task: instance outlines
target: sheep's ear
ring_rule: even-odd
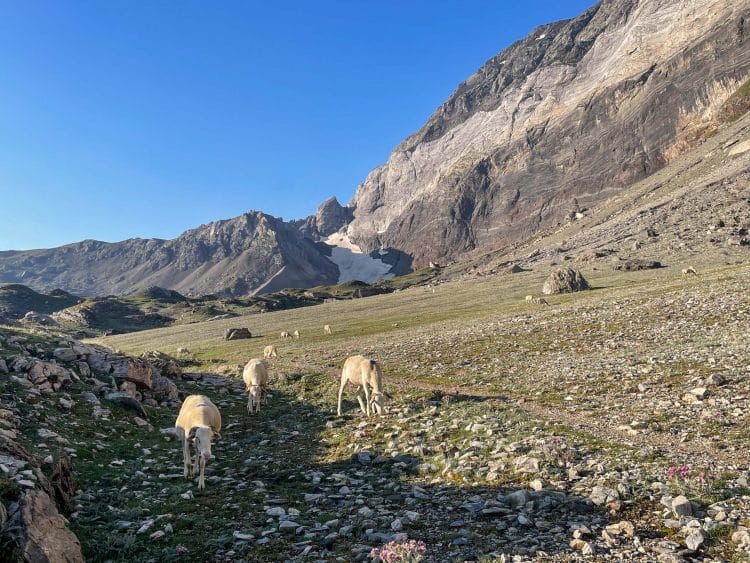
[[[216,440],[220,440],[222,438],[220,433],[218,432],[214,432],[214,439]]]

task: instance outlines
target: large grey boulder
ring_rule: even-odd
[[[588,282],[579,271],[571,268],[560,268],[551,274],[544,283],[542,289],[543,294],[548,295],[577,292],[583,290],[590,289]]]

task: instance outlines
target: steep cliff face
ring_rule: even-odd
[[[750,21],[750,0],[605,0],[572,20],[545,25],[491,59],[456,90],[420,130],[395,148],[387,163],[372,171],[349,205],[356,208],[347,233],[365,252],[384,247],[400,248],[413,256],[415,267],[432,260],[455,259],[470,250],[498,247],[529,235],[580,206],[590,206],[662,167],[671,157],[690,146],[683,136],[697,142],[701,136],[686,133],[708,117],[750,72],[750,51],[744,37],[744,21]]]
[[[287,272],[282,278],[297,287],[336,282],[338,269],[315,244],[292,225],[259,212],[251,212],[230,220],[220,221],[187,231],[174,240],[134,239],[116,243],[107,243],[89,240],[53,249],[18,252],[0,252],[0,281],[22,283],[38,288],[61,287],[76,294],[87,295],[125,294],[153,285],[175,289],[187,295],[199,295],[213,293],[228,295],[248,295],[263,287],[269,287],[268,282],[281,272]]]

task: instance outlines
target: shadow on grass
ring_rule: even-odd
[[[405,536],[426,541],[429,561],[469,560],[503,552],[525,556],[542,551],[550,555],[571,553],[567,542],[554,539],[571,536],[568,526],[572,521],[595,530],[607,522],[607,515],[589,501],[570,493],[552,489],[533,491],[526,486],[526,478],[509,470],[493,482],[477,479],[463,484],[455,472],[444,472],[434,465],[436,456],[457,461],[460,451],[437,451],[427,435],[427,445],[419,451],[385,452],[389,435],[410,432],[409,424],[394,414],[366,419],[349,393],[344,404],[346,415],[335,417],[335,393],[321,374],[291,382],[277,381],[268,402],[257,415],[248,415],[241,381],[210,378],[211,385],[184,381],[185,390],[208,395],[219,406],[223,417],[222,439],[214,446],[214,456],[206,470],[207,488],[201,491],[182,476],[179,443],[165,443],[157,428],[141,436],[125,467],[107,468],[92,482],[79,484],[82,488],[96,490],[98,510],[75,522],[88,560],[221,561],[287,561],[305,558],[367,560],[368,549]],[[432,393],[408,404],[409,416],[439,416],[453,404],[502,406],[502,398]],[[168,524],[169,532],[153,540],[150,535]],[[141,448],[149,455],[160,460],[145,465]],[[139,535],[137,529],[150,520],[155,522]],[[169,412],[158,419],[159,425],[172,418]]]

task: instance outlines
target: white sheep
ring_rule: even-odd
[[[263,352],[264,359],[274,359],[278,358],[277,350],[275,346],[273,345],[266,345]]]
[[[211,447],[213,439],[220,439],[221,417],[219,410],[209,398],[203,395],[190,395],[184,400],[175,424],[175,433],[182,442],[183,447],[184,477],[193,477],[195,464],[199,465],[199,489],[205,488],[205,466],[211,457]],[[192,462],[191,447],[196,449],[196,458],[195,463]]]
[[[527,304],[531,304],[532,303],[534,298],[533,295],[526,295],[525,297],[525,301]]]
[[[361,355],[348,357],[342,369],[340,386],[338,394],[338,405],[337,414],[341,416],[342,397],[344,388],[349,381],[359,388],[356,395],[362,411],[369,417],[372,410],[379,415],[383,415],[385,397],[383,391],[382,374],[379,364],[373,359],[366,358]]]
[[[283,331],[279,334],[282,339],[291,338],[291,334],[287,331]]]
[[[332,335],[333,333],[332,329],[330,325],[326,324],[323,328],[325,336],[326,335]]]
[[[697,275],[697,271],[696,270],[693,266],[689,266],[689,267],[682,269],[681,272],[683,276],[688,275]]]
[[[299,330],[295,330],[292,334],[292,335],[294,339],[298,339],[300,338],[300,334]]]
[[[266,402],[267,392],[266,394],[268,376],[267,373],[267,365],[265,360],[257,359],[251,359],[245,366],[243,372],[243,379],[248,396],[248,402],[247,407],[248,413],[259,413],[261,401]]]

